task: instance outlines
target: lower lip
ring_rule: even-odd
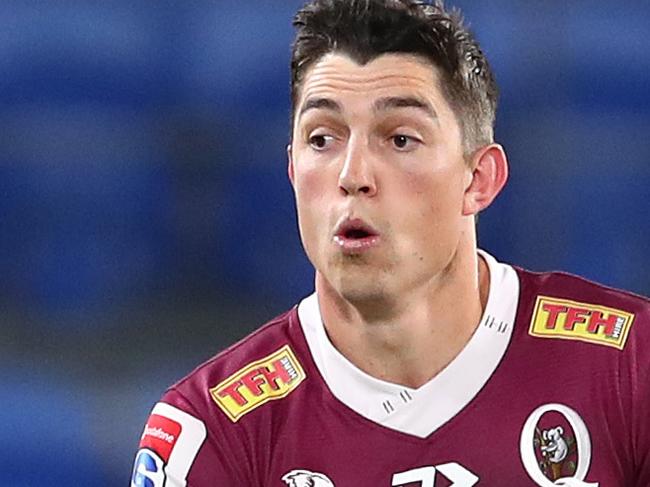
[[[333,238],[335,244],[346,254],[359,254],[367,251],[379,245],[380,241],[380,237],[376,235],[360,238],[346,238],[338,235]]]

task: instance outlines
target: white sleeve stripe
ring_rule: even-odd
[[[182,429],[180,434],[172,450],[165,472],[168,477],[179,482],[179,485],[185,486],[188,473],[207,435],[205,424],[200,420],[189,414],[175,407],[165,403],[159,402],[153,408],[152,413],[166,417],[180,424]]]

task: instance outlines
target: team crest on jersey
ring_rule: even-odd
[[[167,478],[173,478],[178,482],[185,482],[187,475],[196,456],[206,436],[205,424],[196,418],[170,405],[163,403],[157,403],[148,420],[141,438],[138,452],[136,458],[131,481],[131,487],[164,487]]]
[[[528,418],[521,433],[520,446],[520,452],[523,465],[531,479],[540,487],[553,487],[559,485],[563,485],[571,487],[598,487],[598,483],[585,483],[591,460],[591,442],[588,430],[584,422],[577,412],[567,406],[560,404],[548,404],[538,407]]]
[[[312,472],[307,470],[293,470],[282,477],[282,481],[289,487],[335,487],[333,482],[325,475],[321,473]]]
[[[634,320],[634,314],[613,308],[581,302],[544,296],[538,296],[536,302],[529,330],[530,335],[543,338],[555,338],[576,340],[613,347],[623,351],[631,327]]]
[[[214,387],[210,389],[211,397],[232,422],[236,422],[248,413],[269,401],[284,398],[294,390],[306,377],[304,371],[290,347],[286,345],[274,353],[250,364],[241,369]]]

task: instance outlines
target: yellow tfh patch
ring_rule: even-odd
[[[529,334],[537,337],[576,340],[613,347],[623,351],[634,318],[634,314],[613,308],[575,301],[544,296],[538,296],[536,302],[529,330]]]
[[[223,412],[228,416],[231,421],[236,422],[242,417],[253,410],[269,401],[284,398],[295,389],[306,377],[305,373],[288,344],[272,354],[246,366],[217,385],[209,389],[212,398]]]

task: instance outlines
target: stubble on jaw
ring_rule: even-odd
[[[380,265],[368,255],[358,254],[347,255],[343,254],[338,254],[331,257],[328,263],[329,268],[328,277],[321,273],[321,278],[325,280],[328,287],[343,302],[347,303],[343,308],[350,306],[355,309],[357,313],[361,314],[367,322],[382,321],[386,320],[395,304],[394,299],[384,283],[394,276],[393,266],[389,264]]]

